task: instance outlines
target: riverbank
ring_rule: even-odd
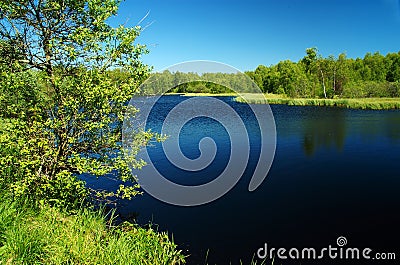
[[[166,233],[159,232],[151,228],[145,229],[134,224],[126,223],[115,226],[105,219],[104,212],[87,209],[81,209],[72,214],[56,208],[47,206],[31,207],[31,203],[13,201],[3,194],[0,209],[0,260],[8,264],[124,264],[153,264],[158,265],[185,264],[184,256]]]
[[[284,95],[270,94],[244,94],[245,99],[233,93],[212,94],[210,93],[181,93],[175,95],[188,96],[211,96],[215,97],[222,96],[233,96],[235,101],[244,103],[245,102],[252,104],[279,104],[301,106],[315,106],[336,107],[354,109],[386,110],[393,109],[400,109],[400,98],[337,98],[333,99],[313,98],[289,98]]]
[[[336,107],[356,109],[385,110],[392,109],[400,109],[400,98],[338,98],[332,99],[310,98],[289,98],[281,95],[267,94],[263,95],[257,94],[245,94],[246,101],[241,97],[236,97],[234,100],[238,102],[247,102],[253,104],[281,104],[301,106],[317,106]]]
[[[0,264],[94,264],[98,265],[105,264],[132,264],[177,265],[185,263],[185,257],[167,233],[158,231],[152,227],[144,228],[136,224],[126,222],[117,225],[113,220],[110,212],[106,212],[100,209],[96,209],[88,203],[67,210],[63,207],[51,207],[45,201],[26,196],[16,198],[11,191],[11,186],[15,189],[16,185],[22,185],[18,181],[21,176],[9,172],[16,163],[11,156],[20,151],[10,143],[10,132],[5,130],[11,126],[8,120],[0,118],[0,163],[1,167],[0,175]],[[53,201],[65,198],[61,196]],[[78,182],[72,182],[74,186]]]
[[[245,94],[241,97],[234,93],[222,93],[218,94],[206,93],[170,93],[166,95],[180,95],[186,97],[236,97],[233,99],[237,102],[253,104],[277,104],[293,106],[310,106],[333,107],[353,109],[385,110],[396,109],[400,109],[400,98],[336,98],[332,99],[316,98],[290,98],[284,95],[270,94]]]

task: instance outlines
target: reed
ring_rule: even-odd
[[[385,110],[390,109],[400,109],[400,98],[339,98],[331,99],[309,98],[289,98],[284,96],[267,94],[264,95],[260,94],[248,94],[243,97],[235,97],[234,100],[238,102],[253,104],[283,104],[297,106],[314,106],[337,107],[355,109]]]

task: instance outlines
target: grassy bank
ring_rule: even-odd
[[[270,94],[242,94],[246,98],[239,97],[234,93],[220,93],[216,94],[208,93],[170,93],[166,95],[178,95],[190,97],[199,96],[211,96],[215,97],[222,96],[235,96],[234,100],[238,102],[246,102],[252,104],[280,104],[302,106],[317,106],[336,107],[356,109],[387,110],[390,109],[400,109],[400,98],[337,98],[333,99],[311,98],[291,98],[284,95]]]
[[[400,98],[338,98],[334,99],[300,98],[289,98],[281,95],[269,94],[265,94],[265,98],[262,94],[245,94],[246,101],[240,97],[236,97],[234,101],[241,102],[246,102],[254,104],[265,104],[266,102],[270,104],[281,104],[301,106],[317,106],[338,107],[356,109],[370,109],[374,110],[395,109],[400,109]]]
[[[58,209],[45,206],[40,209],[32,209],[27,204],[12,202],[8,199],[0,201],[0,264],[157,264],[184,264],[184,258],[180,251],[176,249],[176,245],[170,240],[167,234],[158,232],[152,229],[144,229],[135,225],[126,223],[119,226],[110,226],[104,218],[102,213],[84,209],[72,215],[65,213]]]

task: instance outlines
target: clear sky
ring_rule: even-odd
[[[121,4],[118,16],[110,22],[113,24],[125,23],[129,26],[135,26],[149,11],[150,13],[140,25],[146,28],[138,39],[138,43],[147,44],[151,54],[143,56],[144,62],[154,67],[155,72],[176,63],[191,60],[209,60],[222,62],[233,66],[243,71],[254,70],[259,64],[270,65],[286,59],[297,61],[303,57],[307,47],[317,47],[323,56],[334,55],[344,52],[350,57],[363,57],[365,53],[378,51],[384,54],[400,51],[400,0],[276,0],[272,1],[236,0],[126,0]]]

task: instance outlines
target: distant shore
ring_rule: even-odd
[[[280,104],[300,106],[317,106],[336,107],[354,109],[386,110],[393,109],[400,109],[400,98],[336,98],[332,99],[316,98],[290,98],[283,95],[268,94],[264,94],[264,96],[260,94],[254,94],[250,95],[245,95],[246,100],[241,97],[236,97],[234,100],[238,102],[245,102],[253,104]]]
[[[218,94],[206,93],[171,93],[167,95],[196,96],[211,96],[215,97],[222,96],[232,96],[236,102],[255,104],[280,104],[298,106],[317,106],[336,107],[354,109],[386,110],[395,109],[400,109],[400,98],[336,98],[332,99],[316,98],[291,98],[284,95],[270,94],[244,94],[243,98],[234,93],[222,93]]]
[[[236,97],[239,95],[236,93],[168,93],[165,95],[178,95],[190,97],[203,96],[215,97],[224,96],[231,96]]]

